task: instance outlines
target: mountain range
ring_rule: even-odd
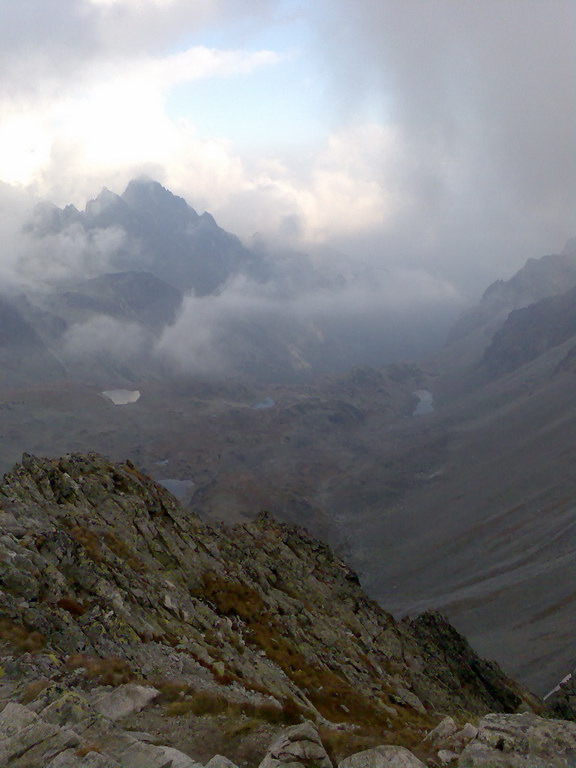
[[[440,609],[483,655],[496,659],[507,673],[541,696],[572,672],[576,578],[574,570],[574,375],[576,371],[576,251],[573,240],[558,254],[532,260],[508,281],[497,280],[455,324],[445,347],[426,360],[341,370],[357,337],[299,318],[264,315],[226,321],[216,337],[233,365],[211,374],[170,365],[162,342],[188,306],[191,319],[237,279],[271,291],[272,302],[281,303],[275,267],[265,253],[249,249],[157,183],[133,181],[121,197],[105,191],[84,209],[41,207],[28,227],[38,241],[78,227],[90,238],[108,227],[125,233],[104,272],[86,279],[62,280],[2,299],[0,404],[1,421],[0,465],[5,471],[26,451],[52,456],[96,450],[118,461],[127,459],[179,493],[187,511],[211,523],[247,524],[264,508],[286,524],[303,524],[350,562],[370,596],[399,618]],[[101,392],[118,389],[138,390],[138,398],[126,406],[116,406]],[[428,400],[428,412],[417,409],[422,392]],[[378,357],[372,344],[365,357]]]

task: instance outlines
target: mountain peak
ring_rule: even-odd
[[[114,193],[106,187],[103,187],[97,197],[88,201],[85,208],[85,215],[91,225],[95,223],[101,224],[103,223],[108,224],[108,219],[110,214],[126,207],[121,197]]]
[[[131,179],[122,196],[123,201],[131,208],[137,212],[155,216],[161,215],[165,216],[169,214],[173,220],[197,220],[198,214],[187,203],[184,199],[174,194],[163,186],[157,181],[146,178]]]

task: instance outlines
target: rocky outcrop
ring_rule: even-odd
[[[576,764],[576,724],[564,721],[545,719],[528,713],[518,715],[489,714],[480,720],[477,737],[465,748],[458,762],[459,768],[567,768]]]
[[[333,768],[332,762],[328,756],[315,726],[308,721],[288,729],[273,743],[259,768],[283,768],[287,766],[306,768]]]
[[[13,702],[8,703],[0,714],[0,765],[18,768],[75,768],[81,766],[101,768],[199,768],[198,764],[186,755],[170,747],[152,745],[116,727],[112,720],[100,714],[97,702],[92,695],[82,695],[77,691],[67,691],[59,696],[44,698],[36,702],[36,710]],[[115,694],[130,697],[134,692],[118,689]]]
[[[254,522],[233,528],[211,528],[184,510],[167,491],[142,474],[130,463],[114,464],[95,454],[50,460],[26,456],[0,487],[0,709],[3,701],[5,765],[17,765],[23,751],[44,761],[21,764],[67,766],[74,750],[83,752],[94,742],[102,747],[83,754],[81,765],[108,765],[194,768],[196,758],[159,743],[157,736],[123,731],[123,724],[141,709],[163,708],[173,717],[219,714],[276,724],[296,723],[273,743],[264,762],[266,768],[295,762],[327,768],[361,744],[378,746],[377,765],[418,765],[396,746],[400,732],[403,744],[418,746],[438,720],[438,712],[475,715],[543,706],[493,664],[481,660],[460,635],[437,614],[399,623],[364,594],[355,574],[326,547],[300,529],[280,524],[264,513]],[[332,744],[329,757],[315,728]]]

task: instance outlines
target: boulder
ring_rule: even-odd
[[[283,731],[281,735],[273,742],[259,768],[278,768],[283,765],[314,764],[315,768],[332,768],[332,763],[321,741],[317,730],[313,723],[307,721],[301,724],[293,726]]]
[[[104,693],[94,700],[93,705],[94,709],[100,714],[109,719],[115,721],[122,718],[139,711],[160,695],[158,690],[152,687],[129,683],[118,687],[109,692]]]
[[[424,740],[427,743],[435,745],[443,745],[448,743],[449,739],[458,732],[458,727],[453,718],[451,717],[445,717],[435,728],[428,733]]]
[[[476,738],[468,744],[461,756],[458,764],[460,768],[545,768],[564,768],[568,766],[576,765],[576,723],[558,720],[545,719],[529,713],[512,715],[496,714],[487,715],[480,721]]]
[[[339,763],[338,768],[427,768],[424,764],[408,750],[404,747],[383,745],[354,754]]]
[[[458,731],[449,738],[447,743],[450,749],[459,754],[471,741],[477,737],[478,733],[478,728],[470,723],[466,723],[464,727]]]
[[[237,768],[237,766],[230,760],[226,757],[221,755],[216,755],[210,759],[204,768]]]

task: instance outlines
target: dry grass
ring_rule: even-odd
[[[104,559],[101,547],[100,538],[95,532],[83,526],[75,525],[70,530],[70,534],[75,541],[83,547],[86,554],[94,563],[101,563]]]
[[[91,657],[84,655],[78,654],[70,657],[67,662],[66,666],[70,669],[84,669],[86,678],[97,682],[103,685],[117,686],[131,682],[137,679],[129,664],[126,660],[115,657],[110,657],[102,659]]]
[[[303,654],[284,637],[275,616],[268,611],[263,600],[254,588],[236,581],[227,581],[213,571],[204,575],[205,596],[216,605],[222,614],[239,616],[245,621],[251,632],[250,641],[265,651],[268,657],[281,667],[285,673],[308,697],[321,714],[329,720],[384,727],[388,724],[389,716],[379,704],[378,700],[364,695],[355,688],[343,677],[331,670],[310,664]]]
[[[336,730],[322,726],[318,728],[321,739],[330,758],[335,765],[350,755],[381,745],[389,745],[402,746],[411,750],[425,763],[431,758],[435,757],[436,753],[431,745],[421,745],[427,730],[408,724],[402,726],[397,726],[386,730],[382,730],[378,728],[360,727],[349,730]]]
[[[131,548],[114,533],[110,531],[106,531],[102,533],[98,533],[84,526],[76,525],[70,529],[70,534],[75,541],[83,547],[88,557],[95,563],[101,563],[105,559],[101,544],[105,543],[109,550],[133,570],[139,573],[143,573],[148,570],[146,565]]]
[[[221,613],[227,616],[234,615],[238,616],[246,621],[250,621],[266,609],[265,603],[257,591],[249,586],[236,581],[227,581],[214,572],[208,572],[203,575],[204,589],[204,597],[213,602]]]
[[[98,743],[94,742],[92,743],[88,743],[79,747],[74,754],[80,758],[84,757],[90,753],[93,752],[100,754],[102,754],[102,746]]]
[[[120,539],[112,532],[105,532],[104,539],[108,547],[115,555],[129,566],[133,570],[139,573],[143,573],[148,570],[146,565],[126,543]]]
[[[64,610],[65,610],[75,617],[79,617],[83,615],[88,609],[85,605],[71,597],[62,597],[57,603],[58,606]]]
[[[27,652],[34,653],[38,652],[45,647],[46,641],[43,635],[24,626],[13,622],[7,619],[0,619],[0,641],[4,641],[10,645],[16,650],[23,653]]]
[[[168,681],[161,681],[153,683],[161,692],[161,702],[167,703],[167,713],[172,716],[191,714],[198,716],[207,715],[219,715],[238,716],[242,715],[255,721],[286,725],[301,722],[302,716],[296,704],[290,700],[286,700],[279,703],[269,702],[255,702],[235,700],[215,691],[197,690],[190,686]]]
[[[19,700],[21,704],[26,705],[33,701],[50,685],[50,681],[44,678],[28,682],[23,689]]]

